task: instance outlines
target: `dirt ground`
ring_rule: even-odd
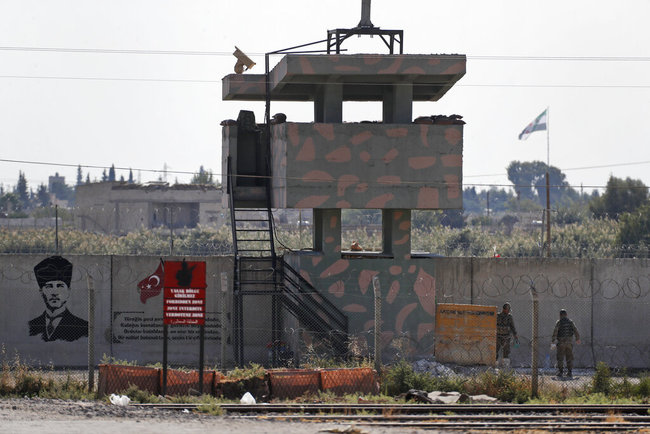
[[[358,427],[359,431],[352,430],[351,424],[321,423],[306,422],[302,423],[271,421],[262,419],[252,420],[243,420],[228,416],[213,416],[179,411],[159,410],[115,406],[97,402],[68,401],[24,398],[25,399],[0,399],[0,432],[22,434],[32,433],[63,434],[124,434],[128,433],[149,434],[171,433],[182,434],[214,432],[232,434],[280,433],[285,434],[307,434],[331,432],[380,434],[389,433],[413,433],[420,432],[412,429],[393,429]],[[428,430],[427,433],[442,432]]]

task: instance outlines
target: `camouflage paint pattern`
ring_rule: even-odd
[[[326,77],[336,77],[335,81],[351,85],[344,89],[344,99],[366,101],[383,99],[382,86],[398,83],[414,83],[413,99],[419,101],[437,101],[466,73],[466,55],[391,55],[369,54],[339,55],[296,55],[285,55],[281,60],[270,72],[270,91],[274,100],[313,100],[320,84],[327,81]],[[222,79],[222,96],[224,100],[254,100],[261,101],[265,99],[264,74],[229,74]]]
[[[382,303],[382,346],[387,349],[398,344],[411,355],[432,354],[433,348],[436,282],[434,275],[434,261],[426,258],[413,259],[409,257],[370,257],[343,255],[288,253],[284,258],[306,279],[348,316],[350,334],[366,340],[372,345],[374,325],[374,296],[372,282],[374,275],[379,278]]]
[[[331,124],[289,122],[273,126],[272,139],[273,207],[282,208],[421,209],[462,208],[461,194],[463,129],[462,125],[442,125],[355,123]]]

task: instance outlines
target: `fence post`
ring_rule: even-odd
[[[227,330],[226,307],[226,302],[228,286],[227,272],[221,272],[221,310],[220,314],[221,336],[221,350],[220,359],[221,363],[220,365],[222,370],[224,369],[225,365],[226,341],[227,339]]]
[[[531,285],[531,291],[533,312],[532,319],[532,351],[531,394],[534,398],[538,396],[538,295],[534,285]]]
[[[94,388],[94,366],[95,362],[94,349],[94,340],[95,318],[95,305],[94,284],[92,276],[88,272],[87,276],[88,298],[88,388],[89,392],[93,392]]]
[[[375,275],[372,280],[374,295],[374,310],[375,316],[374,321],[375,325],[374,338],[374,360],[375,370],[380,373],[382,363],[381,348],[381,295],[379,278]]]

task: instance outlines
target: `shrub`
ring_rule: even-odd
[[[596,371],[592,379],[591,390],[592,393],[601,393],[607,395],[611,392],[612,386],[611,371],[609,367],[606,363],[601,361],[597,363],[596,367]]]
[[[428,372],[415,372],[410,363],[402,359],[397,363],[389,368],[383,373],[382,388],[385,394],[394,396],[407,392],[411,389],[419,390],[423,390],[427,392],[436,391],[448,392],[461,390],[466,380],[459,377],[447,376],[443,376],[437,377]]]
[[[650,398],[650,373],[644,373],[640,378],[639,382],[634,388],[634,393],[638,396],[644,398]]]
[[[524,403],[528,400],[531,394],[530,382],[525,378],[517,376],[513,371],[504,371],[502,370],[497,373],[489,371],[486,371],[476,376],[470,378],[463,386],[461,391],[471,395],[484,394],[497,398],[501,401],[508,402]]]
[[[132,384],[129,388],[124,391],[124,395],[128,396],[132,401],[140,403],[158,403],[162,400],[157,396],[147,391],[140,390],[137,386]]]

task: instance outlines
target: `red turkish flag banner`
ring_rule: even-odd
[[[206,266],[206,262],[190,262],[184,261],[166,261],[164,269],[164,289],[163,322],[167,325],[205,325]]]
[[[154,273],[139,282],[137,286],[139,290],[141,303],[145,304],[148,299],[155,296],[159,295],[164,285],[163,263],[161,260],[158,267]]]

